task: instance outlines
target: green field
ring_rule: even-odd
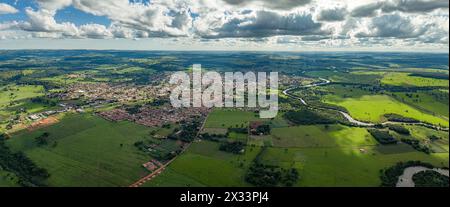
[[[18,178],[12,173],[5,171],[1,169],[0,170],[0,187],[19,187],[18,180]]]
[[[413,118],[421,121],[437,125],[447,126],[448,128],[449,124],[448,120],[441,118],[422,112],[417,109],[405,104],[398,101],[393,98],[386,95],[367,95],[357,98],[343,98],[339,96],[333,95],[328,95],[324,98],[324,102],[341,106],[346,108],[354,118],[362,121],[366,121],[375,123],[379,123],[384,122],[383,115],[392,113],[401,115],[405,117]]]
[[[389,73],[384,76],[382,80],[381,79],[382,84],[397,86],[410,87],[408,86],[417,87],[430,87],[434,86],[445,87],[449,87],[449,80],[445,80],[439,79],[429,78],[410,76],[410,73]]]
[[[91,115],[70,115],[65,118],[58,124],[33,132],[22,132],[13,136],[7,143],[13,150],[22,151],[39,166],[47,169],[51,176],[48,180],[48,185],[53,186],[127,186],[133,183],[147,173],[141,166],[143,163],[148,162],[151,158],[147,155],[139,151],[134,145],[135,142],[141,140],[149,134],[152,129],[126,122],[113,123]],[[49,132],[51,140],[57,141],[55,145],[43,146],[38,146],[34,139],[45,132]]]
[[[21,100],[40,96],[44,95],[44,88],[41,86],[34,86],[26,85],[28,86],[14,85],[10,85],[6,86],[0,87],[0,107],[3,107],[8,104],[12,101],[17,101]]]
[[[391,166],[400,161],[419,160],[431,163],[437,166],[448,167],[448,163],[449,157],[448,153],[434,154],[430,156],[420,152],[413,151],[404,153],[386,154],[382,154],[375,150],[375,147],[365,147],[366,153],[361,153],[358,149],[346,148],[313,148],[301,149],[279,148],[269,148],[262,157],[265,163],[279,165],[285,167],[292,167],[297,168],[300,172],[300,179],[296,186],[305,187],[355,187],[359,186],[363,187],[380,185],[379,174],[380,170]]]
[[[339,125],[324,126],[317,125],[313,126],[302,126],[272,129],[273,143],[275,147],[292,148],[310,148],[341,147],[359,147],[376,145],[376,142],[366,129],[360,128],[352,128]]]
[[[272,134],[273,146],[266,149],[260,158],[265,164],[271,164],[287,168],[297,168],[301,174],[296,186],[303,187],[317,187],[380,186],[379,171],[401,161],[418,160],[431,163],[437,166],[448,167],[449,153],[438,153],[429,155],[419,152],[404,144],[388,146],[379,146],[366,129],[334,125],[325,128],[325,126],[303,126],[273,129]],[[203,141],[199,143],[194,143],[188,151],[182,155],[159,176],[143,186],[150,187],[189,186],[193,187],[212,186],[248,186],[243,179],[250,163],[261,149],[257,147],[247,147],[246,155],[235,155],[218,151],[218,143]],[[430,134],[434,130],[428,131],[424,128],[414,128],[424,134]],[[264,140],[264,137],[257,138],[255,137],[248,140],[257,139]],[[415,137],[419,132],[411,131]]]
[[[394,93],[397,99],[423,111],[425,111],[438,116],[445,116],[448,120],[449,114],[449,98],[448,93],[443,92],[439,91],[429,91],[431,92],[426,92],[404,93]]]
[[[236,155],[219,151],[219,144],[217,143],[207,141],[203,141],[199,143],[195,143],[182,155],[170,165],[166,171],[150,182],[145,185],[148,186],[190,186],[231,187],[248,186],[243,179],[247,168],[259,152],[259,147],[248,147],[244,155]]]
[[[217,109],[210,113],[210,114],[205,125],[205,128],[234,128],[238,127],[238,128],[243,126],[246,127],[248,126],[249,122],[253,121],[257,121],[261,119],[259,119],[259,115],[258,113],[235,110]]]

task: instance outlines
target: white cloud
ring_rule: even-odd
[[[18,10],[12,6],[8,4],[4,3],[0,3],[0,15],[5,14],[13,14],[18,12]]]
[[[157,38],[177,40],[167,42],[191,44],[195,42],[200,44],[245,45],[275,45],[310,46],[315,44],[324,47],[349,47],[379,45],[391,46],[422,45],[442,45],[448,48],[448,0],[342,0],[338,1],[322,0],[283,0],[279,1],[265,0],[153,0],[149,1],[109,0],[34,0],[39,5],[37,9],[26,8],[24,12],[29,19],[22,21],[0,22],[0,34],[3,39],[12,38],[14,31],[22,37],[69,39],[149,39]],[[106,17],[111,21],[110,25],[91,24],[77,25],[71,22],[57,22],[54,17],[61,9],[71,6],[77,9],[93,15]],[[7,11],[5,4],[0,3],[0,13]],[[9,13],[17,12],[16,8],[10,7]]]

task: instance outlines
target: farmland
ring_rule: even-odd
[[[281,165],[287,167],[296,167],[300,172],[303,178],[296,184],[299,186],[325,186],[323,187],[338,186],[342,187],[349,186],[377,186],[380,184],[379,177],[379,170],[392,165],[400,161],[411,160],[420,160],[432,163],[438,166],[448,166],[448,153],[436,154],[432,156],[428,156],[422,153],[412,151],[404,153],[392,154],[385,155],[380,153],[373,147],[365,147],[366,153],[361,153],[359,149],[347,148],[313,149],[315,148],[304,149],[274,148],[269,148],[262,159],[269,163]]]
[[[145,173],[140,165],[151,159],[133,147],[134,142],[149,134],[149,129],[126,122],[116,123],[110,123],[100,118],[87,115],[69,115],[59,123],[50,127],[38,130],[31,133],[19,133],[11,138],[8,143],[11,148],[17,151],[22,151],[31,158],[34,162],[48,170],[51,176],[48,180],[48,185],[53,186],[126,186]],[[34,138],[45,132],[49,133],[51,139],[55,141],[55,146],[37,146]]]
[[[375,187],[381,184],[381,171],[400,162],[421,161],[440,167],[449,167],[448,54],[382,53],[233,53],[122,51],[4,51],[0,60],[0,126],[2,150],[0,155],[0,186],[111,187],[131,186],[136,187],[217,187],[292,186],[299,187],[354,186]],[[201,63],[206,70],[220,72],[256,70],[255,72],[274,70],[279,73],[279,113],[274,119],[260,119],[259,108],[173,108],[170,102],[172,87],[168,82],[172,72],[183,71],[191,72],[192,64]],[[11,159],[26,160],[12,163]]]
[[[376,143],[366,129],[360,128],[350,128],[338,125],[326,126],[314,125],[316,126],[303,126],[284,128],[277,128],[272,131],[273,143],[275,147],[286,148],[319,148],[342,147],[360,147],[377,145]]]
[[[19,101],[24,99],[31,98],[44,95],[44,90],[42,86],[27,86],[11,85],[7,85],[9,86],[4,86],[0,88],[0,106],[5,106],[5,105],[15,101]]]
[[[148,186],[156,186],[173,185],[175,181],[177,186],[229,186],[249,186],[244,180],[245,171],[259,152],[259,148],[255,147],[248,147],[244,155],[234,155],[219,151],[219,145],[216,143],[207,141],[203,141],[199,143],[194,143],[188,151],[175,161],[166,172],[148,184]]]
[[[370,95],[366,96],[363,96],[359,98],[348,98],[342,99],[339,97],[329,97],[325,98],[325,102],[338,105],[344,107],[349,110],[351,115],[360,120],[372,122],[379,123],[383,122],[383,115],[388,114],[398,114],[407,117],[412,118],[429,123],[448,127],[449,125],[448,120],[434,116],[418,110],[410,106],[397,101],[389,96],[383,95]]]
[[[446,80],[437,79],[420,77],[411,76],[411,74],[407,73],[388,73],[388,74],[384,76],[381,82],[384,84],[398,86],[404,86],[408,87],[410,86],[415,87],[413,86],[422,87],[439,86],[444,87],[448,87],[449,83],[448,79]]]

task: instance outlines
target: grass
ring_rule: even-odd
[[[393,72],[385,75],[382,80],[381,79],[382,84],[397,86],[401,86],[406,87],[410,86],[415,87],[430,87],[434,86],[443,87],[449,87],[449,80],[446,80],[430,78],[420,77],[410,76],[410,73],[403,73]]]
[[[392,113],[401,115],[405,117],[413,118],[421,121],[437,125],[447,126],[448,128],[449,124],[448,120],[438,117],[419,111],[419,110],[398,101],[393,98],[386,95],[367,95],[357,98],[342,98],[338,96],[334,95],[327,95],[324,100],[326,103],[335,104],[346,108],[354,118],[362,121],[366,121],[375,123],[379,123],[384,122],[383,115]]]
[[[399,100],[423,111],[429,112],[429,113],[440,116],[449,117],[449,96],[443,92],[439,91],[434,91],[430,92],[426,92],[406,93],[395,93],[396,98]],[[409,94],[410,96],[406,95]]]
[[[19,85],[10,85],[6,86],[0,87],[0,107],[4,107],[12,101],[17,101],[21,100],[40,96],[44,95],[44,90],[43,86],[35,86],[27,85],[23,86]]]
[[[391,166],[400,161],[419,160],[431,163],[437,166],[448,166],[448,153],[434,154],[430,156],[423,153],[414,151],[410,152],[393,154],[380,154],[372,147],[366,147],[367,153],[361,153],[358,149],[346,148],[332,148],[328,149],[324,148],[293,149],[281,148],[269,148],[263,155],[261,159],[266,163],[279,165],[285,167],[292,167],[297,168],[300,172],[300,179],[296,186],[307,187],[357,187],[380,186],[379,173],[380,170]]]
[[[18,180],[18,178],[12,173],[0,169],[0,187],[19,187]]]
[[[246,143],[248,138],[248,134],[239,133],[233,132],[229,133],[229,136],[228,136],[230,140],[244,142],[242,143]]]
[[[411,133],[412,137],[419,140],[423,142],[430,143],[430,147],[437,152],[449,152],[449,134],[446,132],[433,130],[425,127],[419,126],[407,126]],[[434,135],[440,138],[442,139],[432,142],[430,142],[429,138]]]
[[[205,187],[205,185],[199,182],[194,179],[182,174],[178,173],[170,168],[168,168],[160,175],[150,182],[146,182],[142,187]]]
[[[204,128],[202,132],[202,133],[206,133],[216,135],[224,135],[226,134],[228,130],[225,128]]]
[[[48,180],[49,186],[128,186],[147,173],[141,166],[151,158],[134,147],[134,143],[140,140],[149,134],[151,129],[128,122],[113,123],[91,115],[72,115],[63,119],[60,123],[31,133],[27,132],[22,132],[13,136],[7,143],[13,150],[22,151],[29,157],[39,166],[48,170],[51,176]],[[34,138],[45,132],[50,133],[50,138],[57,141],[57,146],[48,146],[40,147],[36,145]]]
[[[339,125],[323,126],[316,125],[314,126],[301,126],[286,128],[278,128],[272,130],[273,141],[274,147],[293,148],[337,147],[350,147],[371,146],[376,144],[376,142],[366,129],[360,128],[352,128]]]
[[[214,142],[202,141],[202,142],[193,144],[186,153],[182,155],[169,166],[167,170],[155,179],[149,182],[146,186],[198,186],[221,187],[230,187],[249,186],[244,180],[245,171],[256,156],[260,149],[256,147],[248,147],[244,155],[237,155],[219,151],[219,144]]]
[[[242,126],[247,127],[251,121],[259,121],[259,114],[252,112],[242,111],[236,110],[216,109],[212,112],[211,112],[205,125],[205,128],[230,128],[240,127]]]
[[[248,111],[237,110],[219,109],[215,109],[209,116],[205,125],[205,131],[220,131],[220,129],[237,128],[247,128],[250,122],[256,121],[260,121],[267,122],[274,128],[286,127],[290,125],[283,117],[283,113],[280,112],[274,119],[259,119],[259,113],[252,112]]]
[[[264,147],[269,147],[273,146],[273,137],[269,135],[265,136],[250,136],[248,140],[247,145],[251,146]]]

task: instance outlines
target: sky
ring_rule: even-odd
[[[257,0],[0,0],[0,49],[108,49],[131,50],[244,50],[257,51],[261,50],[274,51],[369,51],[448,52],[449,44],[449,0]]]

